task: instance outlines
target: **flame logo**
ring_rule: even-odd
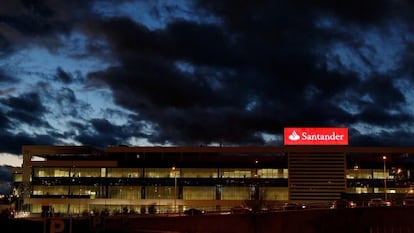
[[[288,136],[289,140],[296,141],[300,139],[300,137],[296,132],[295,130]]]

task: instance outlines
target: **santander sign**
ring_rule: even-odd
[[[348,145],[348,128],[332,127],[327,128],[284,128],[284,145]]]

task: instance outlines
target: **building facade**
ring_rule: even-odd
[[[271,208],[287,201],[316,202],[326,202],[341,198],[344,193],[357,194],[404,193],[412,191],[414,183],[412,177],[414,148],[385,148],[333,146],[239,147],[134,147],[118,146],[108,147],[103,150],[82,146],[22,146],[23,160],[22,168],[14,171],[16,193],[20,199],[18,208],[37,213],[48,211],[61,214],[82,214],[94,212],[164,213],[181,212],[189,208],[199,208],[210,211],[225,210],[235,206],[260,204],[262,208]]]

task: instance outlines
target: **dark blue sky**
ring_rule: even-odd
[[[358,0],[336,1],[329,0],[249,1],[234,0],[222,1],[194,0],[122,0],[116,1],[94,0],[2,0],[0,10],[0,150],[1,164],[8,164],[13,156],[20,154],[22,144],[88,145],[103,147],[109,145],[216,145],[221,141],[226,145],[282,145],[283,126],[332,126],[349,127],[350,146],[414,146],[413,74],[414,54],[414,4],[407,0]]]

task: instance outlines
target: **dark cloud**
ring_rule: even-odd
[[[55,49],[64,46],[59,35],[64,34],[68,34],[85,20],[93,15],[90,8],[91,0],[58,1],[48,0],[43,1],[31,0],[13,1],[15,0],[3,0],[0,12],[0,48],[4,48],[4,52],[10,53],[17,50],[22,46],[37,44],[50,49]]]
[[[4,130],[5,130],[9,129],[10,125],[10,121],[8,117],[7,118],[2,110],[0,110],[0,128]]]
[[[61,87],[57,87],[50,83],[46,82],[40,82],[36,84],[36,88],[38,89],[38,93],[41,93],[42,99],[44,106],[44,114],[51,113],[53,117],[60,118],[70,117],[77,118],[82,118],[82,113],[90,112],[90,105],[78,99],[76,91],[69,87],[68,88],[68,84],[62,83],[65,85]],[[42,119],[48,120],[46,115]]]
[[[105,147],[109,145],[115,145],[128,144],[128,141],[125,140],[132,137],[139,137],[148,136],[140,133],[145,125],[139,122],[134,122],[130,121],[124,125],[116,125],[112,123],[105,119],[91,119],[87,124],[80,122],[69,122],[70,127],[78,132],[74,138],[76,140],[80,142],[85,145],[95,146],[101,148]],[[73,136],[74,133],[69,133]]]
[[[23,145],[60,145],[64,144],[57,138],[62,138],[62,134],[58,136],[49,131],[48,134],[35,134],[21,133],[15,134],[8,131],[2,131],[0,134],[0,140],[3,142],[0,146],[0,151],[9,153],[16,154],[16,155],[21,154]]]
[[[7,99],[2,99],[0,102],[5,105],[14,109],[25,112],[29,113],[30,112],[34,114],[43,114],[46,110],[41,101],[39,94],[35,93],[28,93],[18,97],[11,97]]]
[[[22,0],[21,2],[24,7],[32,12],[37,15],[39,15],[45,18],[49,18],[53,16],[54,14],[54,12],[45,2],[33,0]]]
[[[294,0],[293,2],[296,4],[305,6],[309,8],[315,7],[316,10],[324,11],[334,15],[348,21],[352,21],[359,24],[369,23],[370,24],[374,23],[377,24],[381,22],[382,20],[392,16],[393,11],[389,11],[391,7],[397,7],[393,1],[383,0],[375,0],[359,1],[355,0],[345,1],[338,1],[318,0],[311,3],[307,1],[301,0]]]
[[[0,125],[2,129],[0,135],[0,139],[3,143],[0,147],[0,151],[15,154],[21,154],[21,149],[22,145],[61,144],[60,138],[63,136],[51,129],[51,127],[47,120],[43,118],[46,109],[42,103],[38,94],[34,93],[29,93],[19,97],[4,98],[0,100],[0,103],[10,110],[1,110],[4,112],[0,118],[1,122]],[[14,133],[24,124],[30,127],[49,129],[45,134],[34,132],[35,133],[23,132]]]
[[[4,36],[0,34],[0,52],[1,50],[3,54],[4,53],[8,50],[10,49],[10,43]]]
[[[12,83],[16,83],[19,81],[16,78],[12,77],[9,75],[7,75],[5,71],[0,68],[0,86],[3,83],[8,84]]]
[[[62,82],[66,84],[70,84],[73,80],[73,78],[70,74],[66,72],[60,67],[58,67],[56,71],[56,74],[55,79]]]
[[[149,139],[155,142],[174,142],[182,144],[217,141],[222,138],[233,143],[247,143],[260,144],[264,143],[257,133],[263,132],[279,134],[284,126],[328,126],[337,125],[346,126],[360,122],[377,126],[399,127],[413,120],[413,114],[405,112],[405,106],[408,102],[389,74],[381,75],[371,71],[363,80],[358,70],[348,71],[344,69],[332,70],[327,67],[326,54],[327,45],[341,41],[357,49],[364,46],[357,37],[341,29],[353,25],[359,25],[363,28],[376,27],[387,32],[385,26],[397,17],[407,20],[408,14],[398,14],[406,3],[348,1],[344,2],[320,1],[310,3],[298,0],[281,2],[267,1],[244,2],[236,1],[198,1],[198,7],[209,10],[211,14],[220,17],[223,23],[207,24],[179,20],[171,23],[164,29],[153,31],[126,18],[114,18],[89,25],[89,31],[106,38],[114,52],[121,62],[120,66],[92,74],[88,77],[93,80],[105,81],[111,88],[118,104],[138,113],[140,117],[154,125],[158,131]],[[318,27],[317,23],[323,16],[342,23],[342,28],[328,30]],[[362,55],[361,60],[373,71],[376,65]],[[343,61],[338,59],[338,67],[344,66]],[[350,110],[345,104],[351,104]]]
[[[48,19],[41,16],[36,17],[36,15],[26,15],[12,16],[2,16],[0,19],[3,23],[13,28],[19,32],[25,35],[31,36],[35,36],[39,33],[50,33],[54,30],[59,30],[66,31],[69,29],[64,28],[65,24],[60,24],[57,22],[53,26]]]
[[[177,21],[168,25],[165,31],[156,33],[156,38],[161,38],[160,45],[163,49],[159,52],[164,56],[170,56],[174,59],[180,59],[184,61],[190,61],[193,65],[214,66],[221,66],[228,67],[237,66],[245,62],[242,52],[238,50],[240,45],[235,40],[231,40],[232,35],[227,33],[221,28],[211,24],[202,24],[185,21]]]
[[[252,1],[236,1],[238,0],[222,1],[198,0],[197,2],[199,7],[208,9],[215,14],[223,18],[227,24],[232,27],[243,29],[247,27],[242,24],[255,26],[258,19],[271,18],[275,20],[285,17],[287,26],[293,21],[305,19],[309,16],[316,17],[324,14],[333,16],[356,24],[365,25],[380,24],[392,17],[401,17],[408,19],[412,17],[410,12],[413,8],[414,4],[410,1],[366,0],[368,1],[348,0],[331,1],[327,0],[317,0],[312,2],[304,0],[282,1],[271,1],[265,0],[250,2]],[[297,14],[301,12],[306,15]]]
[[[68,106],[76,104],[77,100],[75,94],[75,93],[72,89],[64,87],[62,87],[59,91],[58,89],[59,95],[58,97],[57,95],[56,101],[62,106]]]
[[[11,109],[5,113],[8,117],[20,123],[25,123],[30,125],[41,126],[46,126],[49,124],[42,119],[43,114],[47,111],[43,104],[39,94],[35,93],[28,93],[19,97],[12,97],[8,98],[0,99],[0,103]]]
[[[202,12],[207,18],[211,16],[215,20],[207,20],[176,9],[158,9],[163,3],[151,5],[151,19],[165,25],[154,29],[148,20],[139,22],[139,17],[120,13],[113,17],[94,12],[94,0],[61,1],[5,0],[0,9],[0,56],[4,57],[31,43],[57,54],[64,53],[74,59],[97,57],[111,63],[110,67],[95,70],[86,75],[69,69],[67,64],[51,64],[52,75],[40,74],[44,82],[35,84],[36,92],[9,96],[13,79],[0,70],[0,96],[0,126],[5,129],[1,137],[7,138],[11,147],[7,151],[20,151],[18,144],[58,144],[69,139],[87,145],[102,147],[107,145],[126,144],[133,138],[161,144],[194,145],[220,142],[237,145],[262,145],[266,143],[261,134],[280,135],[285,126],[351,126],[351,145],[412,145],[414,142],[392,140],[395,135],[406,132],[403,128],[413,122],[413,114],[408,108],[412,100],[405,93],[413,84],[412,55],[414,51],[412,36],[414,32],[412,25],[414,5],[408,1],[356,1],[301,0],[285,1],[235,1],[188,1],[197,7],[193,12]],[[42,127],[49,135],[11,134],[11,129],[21,123]],[[107,1],[102,7],[111,7],[121,12],[118,1]],[[112,95],[117,108],[101,106],[106,102],[110,103],[111,99],[103,95]],[[376,133],[370,136],[358,127],[376,128]],[[164,11],[186,13],[164,18]],[[65,129],[54,129],[55,122],[66,122]],[[390,56],[388,46],[400,50]],[[69,50],[78,46],[87,50],[79,52]],[[100,113],[88,115],[95,106]],[[91,96],[89,100],[82,99],[84,95]],[[77,46],[67,46],[68,41]]]
[[[412,139],[412,132],[407,129],[402,128],[401,130],[393,131],[382,130],[378,131],[372,131],[368,134],[365,132],[361,132],[357,130],[351,129],[348,133],[353,136],[350,139],[350,145],[355,146],[364,146],[371,145],[384,146],[397,147],[399,146],[404,147],[409,146],[413,146]],[[381,138],[380,142],[378,139]]]

